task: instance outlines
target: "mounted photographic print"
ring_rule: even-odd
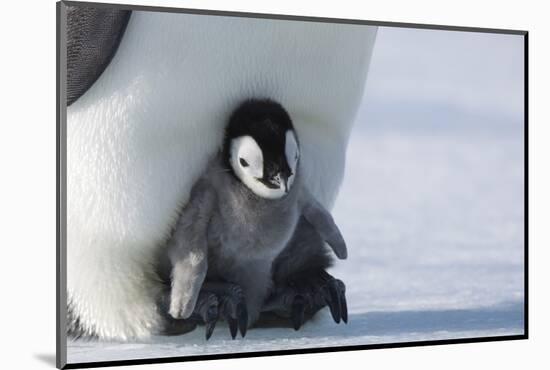
[[[196,360],[527,338],[527,110],[527,32],[363,21],[75,2],[58,2],[58,257],[57,366],[66,368]]]

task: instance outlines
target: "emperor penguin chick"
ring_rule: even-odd
[[[192,189],[190,198],[179,218],[169,245],[168,253],[171,264],[171,284],[169,314],[176,319],[196,318],[206,324],[206,337],[210,336],[219,317],[228,322],[232,337],[236,335],[238,326],[243,337],[248,326],[255,322],[270,291],[272,283],[272,263],[290,241],[301,215],[342,260],[347,257],[346,245],[330,214],[315,200],[302,183],[300,177],[300,155],[299,142],[290,117],[281,105],[270,100],[249,100],[237,108],[232,115],[226,128],[223,149],[210,163],[207,169]]]

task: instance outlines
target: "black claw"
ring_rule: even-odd
[[[213,306],[208,310],[207,315],[205,322],[206,326],[206,339],[208,340],[211,336],[217,323],[219,317],[218,313],[218,309],[217,306]]]
[[[244,338],[246,334],[248,325],[248,315],[246,305],[246,304],[242,303],[242,302],[238,304],[237,309],[238,324],[241,335]]]
[[[328,292],[329,290],[327,303],[328,304],[331,314],[333,318],[336,323],[339,323],[341,319],[341,305],[337,288],[336,288],[335,284],[328,283]]]
[[[197,301],[195,309],[190,319],[195,321],[200,322],[205,324],[205,336],[207,341],[210,338],[213,332],[217,322],[219,316],[218,305],[218,300],[216,296],[210,293],[205,292],[201,292]]]
[[[209,340],[212,335],[217,322],[217,320],[213,320],[215,321],[207,322],[206,325],[206,340]]]
[[[235,302],[236,298],[233,294],[236,288],[233,286],[230,288],[234,291],[223,298],[222,305],[223,306],[222,310],[224,319],[228,323],[232,339],[235,339],[237,334],[239,322],[238,324],[238,303]]]
[[[347,303],[345,297],[346,296],[343,296],[341,309],[342,313],[342,319],[345,324],[349,323],[348,322],[348,316]]]
[[[345,287],[344,283],[338,280],[339,284],[339,294],[341,306],[341,313],[342,321],[347,324],[348,322],[348,315],[347,302],[345,294]]]
[[[303,296],[297,295],[299,296],[296,296],[292,305],[292,311],[291,316],[293,324],[294,330],[299,330],[302,325],[304,321],[305,304]]]
[[[235,339],[237,334],[238,325],[237,320],[232,318],[228,318],[228,322],[232,339]]]

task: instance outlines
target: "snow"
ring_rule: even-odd
[[[111,360],[325,347],[523,334],[523,201],[522,146],[520,140],[508,138],[415,135],[356,130],[350,142],[345,180],[333,214],[348,243],[349,255],[347,260],[338,262],[331,272],[346,283],[350,317],[348,324],[335,325],[326,309],[299,331],[283,328],[251,329],[244,339],[231,340],[227,326],[220,323],[209,341],[205,342],[203,327],[180,337],[155,337],[143,343],[106,343],[82,340],[68,342],[68,362],[107,361]]]
[[[333,214],[348,244],[349,258],[338,262],[331,273],[346,282],[349,313],[349,324],[334,324],[326,308],[298,331],[280,328],[250,329],[245,338],[231,340],[227,326],[220,322],[209,342],[205,341],[203,327],[179,337],[156,337],[141,343],[115,343],[81,340],[68,342],[68,363],[326,347],[524,334],[524,159],[522,111],[514,92],[522,88],[522,80],[511,72],[522,68],[523,49],[513,36],[467,33],[446,33],[380,28],[367,89],[348,148],[346,173]],[[409,53],[417,52],[419,58],[409,58],[406,65],[400,61],[396,45],[411,49]],[[441,54],[425,53],[421,50],[438,50]],[[450,64],[453,73],[443,73]]]

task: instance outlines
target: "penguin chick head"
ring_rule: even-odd
[[[268,199],[277,199],[283,197],[290,191],[296,175],[299,157],[299,147],[295,131],[290,118],[288,114],[281,105],[270,100],[248,100],[237,108],[232,114],[225,133],[224,154],[226,165],[241,182],[255,194],[260,197]]]

